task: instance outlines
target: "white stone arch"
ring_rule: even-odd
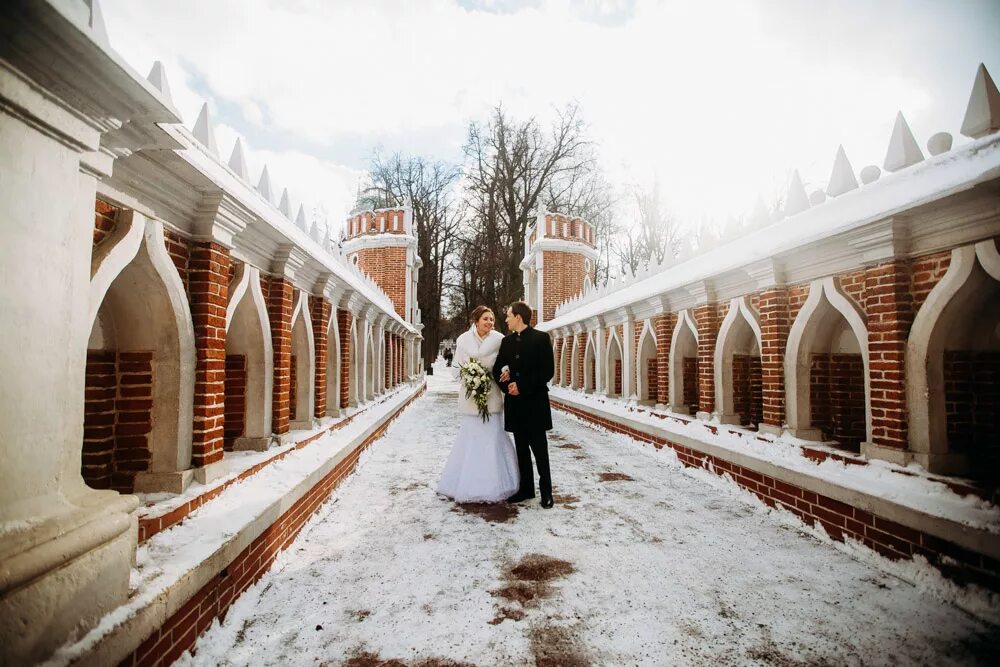
[[[672,335],[668,361],[668,397],[671,411],[688,413],[692,407],[684,404],[684,391],[683,362],[684,358],[693,356],[697,359],[698,345],[698,335],[697,328],[688,309],[683,309],[678,314],[677,321]]]
[[[93,251],[91,263],[91,277],[89,293],[89,322],[94,323],[97,317],[97,313],[112,282],[135,257],[144,241],[146,219],[142,214],[125,208],[118,213],[113,234]]]
[[[374,399],[375,395],[375,375],[376,371],[374,342],[372,331],[372,327],[365,325],[364,371],[364,397],[366,401]]]
[[[349,360],[348,377],[348,406],[358,406],[361,394],[360,389],[361,371],[359,343],[361,337],[358,333],[359,323],[358,319],[352,315],[351,325],[349,331],[349,346],[348,356]]]
[[[1000,254],[993,239],[973,245],[953,249],[948,270],[928,295],[915,317],[907,344],[906,367],[909,447],[916,460],[931,471],[946,474],[963,474],[967,472],[970,462],[950,450],[948,439],[944,367],[944,354],[949,344],[956,344],[956,339],[979,346],[986,340],[996,345],[996,328],[1000,313]],[[981,331],[984,327],[993,331]]]
[[[295,395],[289,398],[294,402],[296,410],[296,419],[290,423],[290,428],[303,429],[311,428],[315,402],[315,354],[314,339],[308,302],[308,295],[305,290],[299,290],[299,295],[293,310],[291,320],[291,351],[295,356],[296,388]]]
[[[568,337],[564,337],[560,352],[560,361],[559,365],[560,371],[560,385],[566,387],[570,386],[570,367],[569,363],[570,353],[570,344],[572,339]]]
[[[745,296],[731,299],[729,310],[720,327],[714,354],[715,412],[722,423],[741,423],[740,416],[736,413],[734,403],[733,370],[733,358],[735,354],[742,353],[759,357],[762,346],[762,340],[759,316],[749,305]]]
[[[615,393],[615,361],[622,361],[622,388],[624,391],[624,377],[625,373],[623,347],[620,339],[618,335],[616,326],[610,326],[609,331],[608,340],[605,346],[605,356],[606,361],[604,371],[604,380],[606,389],[609,396],[621,396],[621,393]]]
[[[327,332],[328,348],[326,374],[327,372],[327,416],[338,416],[340,412],[341,384],[341,351],[338,310],[334,304]]]
[[[854,349],[861,355],[863,364],[866,422],[865,441],[870,442],[872,437],[871,396],[869,370],[868,339],[865,316],[858,305],[843,293],[833,276],[812,281],[809,294],[790,329],[784,362],[787,425],[794,436],[806,439],[821,439],[821,434],[811,423],[810,379],[811,354],[816,347]],[[847,331],[837,326],[841,317],[846,321]]]
[[[569,360],[570,370],[570,383],[567,385],[575,388],[581,385],[580,378],[577,377],[579,365],[578,361],[581,353],[580,349],[579,336],[578,334],[574,334],[572,339],[573,341],[573,346]]]
[[[238,266],[230,289],[226,315],[226,355],[236,354],[243,355],[246,361],[245,413],[243,434],[233,442],[233,450],[264,450],[269,445],[272,428],[273,371],[273,346],[266,303],[261,287],[259,269],[243,262]]]
[[[162,223],[144,217],[133,211],[120,217],[129,224],[120,241],[92,266],[92,274],[99,281],[90,288],[92,321],[88,349],[111,349],[119,352],[151,351],[153,367],[151,426],[148,443],[151,458],[146,472],[135,476],[135,491],[174,490],[183,489],[184,483],[177,474],[189,469],[191,464],[196,352],[192,318],[183,283],[166,249]],[[138,230],[142,230],[140,242],[135,246]]]
[[[639,401],[656,401],[656,385],[649,387],[647,365],[650,358],[655,360],[657,355],[657,345],[655,333],[650,320],[645,320],[643,328],[637,346],[635,375],[636,379],[636,393]]]
[[[589,332],[587,336],[587,340],[584,353],[584,378],[583,387],[586,392],[591,393],[595,391],[596,375],[596,345],[594,341],[596,334],[595,332]]]

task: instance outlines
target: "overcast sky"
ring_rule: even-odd
[[[236,136],[245,137],[253,182],[266,161],[277,189],[288,186],[294,202],[325,205],[335,226],[344,218],[374,147],[460,161],[469,120],[484,120],[499,101],[518,117],[550,118],[553,108],[578,101],[612,182],[623,188],[659,182],[662,195],[687,223],[749,211],[759,192],[767,200],[784,189],[791,169],[798,168],[808,191],[825,187],[838,145],[843,144],[856,173],[869,163],[881,166],[897,110],[903,112],[923,150],[934,132],[948,131],[962,144],[959,131],[977,65],[982,61],[1000,81],[1000,0],[658,2],[651,0],[101,0],[112,46],[145,76],[156,59],[164,62],[175,105],[191,128],[204,99],[209,102],[223,159],[227,161]]]

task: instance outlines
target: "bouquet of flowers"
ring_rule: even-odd
[[[466,364],[459,364],[459,375],[466,391],[466,397],[473,400],[484,423],[489,420],[488,399],[493,380],[491,372],[487,369],[475,358],[471,358]]]

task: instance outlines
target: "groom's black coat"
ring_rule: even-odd
[[[552,422],[547,383],[554,376],[554,356],[550,338],[546,332],[539,331],[529,326],[520,333],[512,333],[503,338],[493,369],[493,376],[505,395],[504,406],[505,430],[509,432],[532,432],[552,430]],[[511,382],[517,382],[519,396],[508,395],[508,382],[500,382],[500,376],[505,365],[509,367]]]

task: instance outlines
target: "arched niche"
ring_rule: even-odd
[[[93,320],[88,346],[84,440],[81,470],[86,483],[97,488],[114,488],[123,492],[182,491],[190,481],[195,370],[194,334],[188,301],[180,277],[165,247],[162,224],[133,211],[124,211],[111,246],[103,243],[102,252],[94,257],[89,298]]]
[[[294,371],[293,393],[290,397],[291,414],[290,419],[290,427],[300,429],[311,428],[314,409],[315,389],[315,352],[313,330],[308,305],[308,295],[300,289],[292,314],[291,337],[292,363]]]
[[[570,359],[572,338],[568,337],[564,337],[560,352],[560,384],[565,387],[569,387],[571,383],[570,368]]]
[[[642,403],[654,405],[656,401],[657,350],[655,334],[649,320],[644,323],[637,348],[637,356],[635,373],[638,399]]]
[[[584,355],[584,390],[588,393],[593,393],[596,389],[596,354],[595,335],[592,331],[587,337]]]
[[[784,364],[786,389],[786,408],[788,427],[794,436],[809,440],[832,439],[848,450],[858,451],[862,442],[871,440],[871,401],[868,365],[868,338],[864,314],[856,304],[843,293],[833,277],[813,281],[808,296],[790,329]]]
[[[693,408],[697,408],[698,398],[697,375],[698,349],[698,339],[697,328],[688,309],[678,312],[677,321],[672,336],[668,362],[669,410],[683,414],[690,414]]]
[[[569,361],[570,367],[569,371],[570,377],[570,386],[578,390],[582,385],[581,378],[579,377],[579,363],[581,358],[580,341],[580,336],[576,333],[572,339],[572,347]]]
[[[352,407],[357,406],[360,401],[360,373],[361,371],[359,342],[361,338],[358,334],[360,324],[357,318],[352,318],[350,329],[349,346],[348,357],[349,361],[348,376],[348,405]]]
[[[374,342],[372,336],[372,332],[370,327],[365,327],[366,331],[365,336],[365,370],[364,397],[366,401],[374,399],[375,395],[375,378],[376,372]]]
[[[341,384],[341,347],[338,320],[338,311],[334,305],[330,319],[327,332],[328,348],[326,374],[327,372],[327,416],[336,416],[340,415],[340,400],[342,391]]]
[[[610,327],[606,347],[605,359],[607,360],[605,367],[604,382],[608,396],[622,397],[623,370],[622,366],[623,362],[623,349],[617,331],[617,327]]]
[[[230,287],[226,318],[225,444],[227,449],[263,451],[270,443],[272,427],[273,349],[266,302],[261,289],[260,273],[257,268],[241,262],[237,267]]]
[[[1000,445],[998,441],[1000,405],[997,400],[996,379],[1000,373],[1000,254],[993,239],[970,246],[954,249],[947,272],[932,290],[916,315],[907,345],[906,366],[909,446],[915,460],[933,473],[966,475],[996,485],[1000,480]]]
[[[755,428],[763,416],[762,379],[760,353],[762,344],[759,316],[748,304],[746,297],[738,297],[731,300],[729,311],[721,324],[714,356],[714,373],[716,393],[716,412],[721,423],[746,425]]]

